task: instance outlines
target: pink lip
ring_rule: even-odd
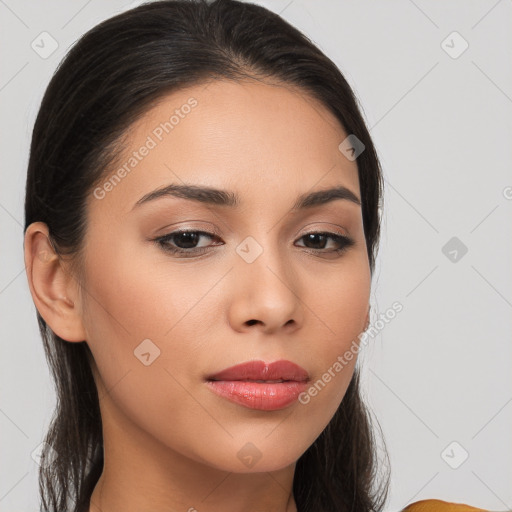
[[[280,360],[269,363],[259,360],[254,360],[227,368],[216,374],[211,375],[206,378],[210,380],[280,380],[303,381],[308,380],[309,376],[306,370],[296,364],[286,360]]]
[[[249,408],[268,411],[281,409],[293,403],[306,388],[309,376],[306,370],[292,362],[284,360],[277,361],[267,364],[261,360],[256,360],[230,367],[207,378],[207,384],[211,391],[229,400]],[[253,382],[259,380],[268,381],[281,380],[285,382]]]

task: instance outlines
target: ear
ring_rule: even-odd
[[[63,339],[72,342],[80,342],[85,340],[85,333],[79,308],[80,302],[78,282],[71,274],[64,262],[56,253],[49,239],[49,233],[47,225],[42,222],[34,222],[26,228],[24,240],[24,260],[30,291],[37,310],[54,333]]]

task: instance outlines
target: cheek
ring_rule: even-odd
[[[89,277],[86,296],[87,305],[85,318],[87,337],[100,377],[101,394],[111,403],[107,408],[114,421],[129,430],[133,424],[171,446],[191,445],[190,432],[194,432],[197,439],[204,439],[204,428],[214,430],[218,427],[188,391],[195,392],[193,385],[198,372],[198,355],[196,349],[210,326],[200,319],[213,315],[208,300],[200,300],[212,286],[212,279],[199,279],[198,273],[179,269],[171,273],[168,265],[155,266],[139,264],[141,258],[123,257],[120,250],[117,255],[103,253],[101,258],[90,258],[87,271]]]
[[[326,426],[339,406],[351,381],[359,352],[360,336],[365,327],[370,297],[371,277],[367,261],[359,256],[345,261],[340,267],[339,272],[331,273],[329,279],[316,275],[317,287],[314,292],[306,295],[306,301],[312,312],[312,339],[309,345],[312,364],[316,370],[309,387],[299,400],[310,416],[317,418],[319,424]]]
[[[187,313],[192,310],[201,296],[207,291],[206,284],[198,282],[191,286],[189,273],[180,271],[164,272],[170,268],[166,265],[154,267],[140,258],[123,256],[120,250],[119,254],[108,254],[99,252],[103,257],[90,260],[87,271],[89,278],[86,292],[87,312],[85,322],[89,342],[100,357],[116,360],[125,367],[130,367],[138,360],[134,358],[134,352],[144,340],[151,340],[162,352],[164,344],[179,338],[179,332],[188,325]],[[179,347],[174,347],[175,353],[179,352]],[[175,357],[175,362],[182,360]]]
[[[92,251],[87,270],[88,279],[86,296],[87,312],[85,320],[87,339],[103,382],[108,390],[123,379],[123,383],[119,388],[136,387],[119,398],[130,408],[130,397],[149,396],[164,403],[179,403],[186,387],[191,390],[198,372],[205,370],[198,365],[201,348],[211,331],[212,323],[204,319],[219,318],[220,298],[218,293],[227,293],[221,289],[211,290],[226,270],[204,265],[201,270],[191,265],[173,265],[160,255],[157,262],[146,259],[139,248],[118,249],[123,246],[119,240],[116,252]],[[144,408],[134,402],[132,415],[139,414]],[[181,408],[174,407],[175,412]]]
[[[334,271],[330,268],[307,272],[303,282],[302,289],[303,299],[311,316],[309,329],[320,338],[313,346],[314,350],[323,355],[323,364],[327,362],[325,358],[344,349],[345,345],[350,342],[364,329],[369,305],[371,284],[371,276],[367,259],[362,257],[360,253],[353,253],[341,262]]]

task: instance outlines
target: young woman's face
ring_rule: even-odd
[[[360,200],[357,162],[347,158],[337,147],[348,136],[331,113],[311,97],[284,86],[216,81],[170,94],[128,130],[129,140],[118,164],[89,197],[81,312],[86,339],[95,359],[106,444],[122,446],[119,456],[151,447],[157,457],[174,454],[229,472],[273,471],[293,464],[321,433],[341,403],[352,376],[356,359],[339,361],[365,328],[370,294],[370,274],[360,204],[341,196],[296,207],[301,197],[330,188],[344,187]],[[226,368],[253,360],[269,363],[286,359],[307,371],[307,383],[210,383],[208,378]],[[222,190],[217,194],[195,193],[195,199],[166,194],[140,201],[149,194],[170,184]],[[157,238],[185,230],[193,233],[169,236],[158,243]],[[236,205],[223,201],[236,196]],[[345,246],[344,236],[354,242]],[[227,399],[214,390],[228,393]]]

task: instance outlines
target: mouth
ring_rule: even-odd
[[[269,364],[259,361],[252,361],[231,367],[206,378],[206,383],[209,389],[219,396],[244,407],[257,410],[270,411],[279,410],[292,405],[306,388],[309,377],[308,373],[301,367],[289,361],[281,360]]]

